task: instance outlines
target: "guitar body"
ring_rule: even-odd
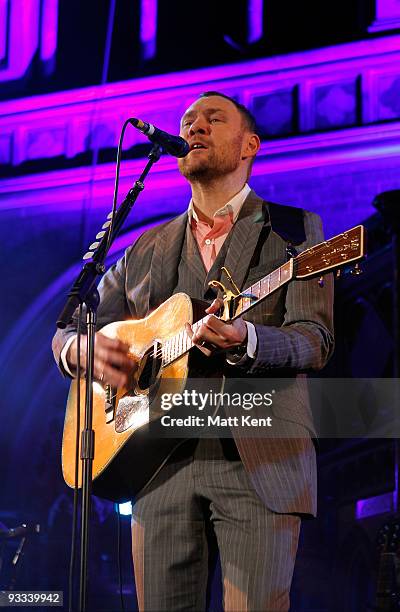
[[[93,464],[93,493],[116,502],[127,501],[136,495],[157,473],[177,446],[184,442],[184,438],[156,437],[157,425],[163,412],[160,406],[161,393],[180,393],[184,390],[190,368],[191,375],[202,375],[202,362],[208,361],[197,348],[195,354],[187,352],[165,367],[161,368],[161,359],[151,359],[153,352],[160,353],[163,343],[183,330],[187,322],[192,323],[203,316],[206,304],[190,299],[186,294],[178,293],[171,297],[147,317],[141,320],[131,320],[112,323],[102,328],[101,333],[111,338],[119,339],[130,346],[130,352],[140,359],[138,370],[133,374],[129,388],[112,389],[97,382],[93,383],[93,429],[95,433],[95,450]],[[63,435],[62,456],[63,475],[67,484],[73,488],[75,479],[75,446],[77,422],[77,382],[73,380],[68,397]],[[80,432],[84,427],[85,383],[84,379],[80,383]],[[216,359],[212,358],[215,373]],[[195,362],[196,371],[189,365]],[[81,487],[81,475],[78,482]]]

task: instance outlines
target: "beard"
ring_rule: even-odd
[[[242,139],[239,138],[228,145],[225,150],[221,153],[216,152],[215,149],[207,149],[208,153],[200,158],[191,157],[191,152],[188,157],[178,159],[179,172],[190,182],[207,183],[223,176],[230,174],[238,168],[241,160],[241,147]]]

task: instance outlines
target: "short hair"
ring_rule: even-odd
[[[223,93],[216,91],[207,91],[200,94],[199,98],[204,98],[214,96],[218,96],[228,100],[233,103],[239,112],[247,128],[250,132],[257,133],[257,128],[256,121],[254,117],[250,111],[242,104],[238,102],[233,98]]]

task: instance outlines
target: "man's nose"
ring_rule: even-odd
[[[199,117],[197,117],[191,124],[189,128],[189,135],[193,135],[197,133],[206,134],[209,129],[209,125],[205,118]]]

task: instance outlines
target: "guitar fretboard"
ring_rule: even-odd
[[[233,316],[226,320],[233,320],[242,315],[255,306],[265,298],[291,280],[293,276],[293,259],[290,260],[246,289],[233,299],[235,303]],[[191,339],[184,328],[177,334],[162,343],[162,363],[163,367],[168,365],[186,353],[194,346]],[[192,325],[193,332],[196,332],[204,321],[204,317]]]

